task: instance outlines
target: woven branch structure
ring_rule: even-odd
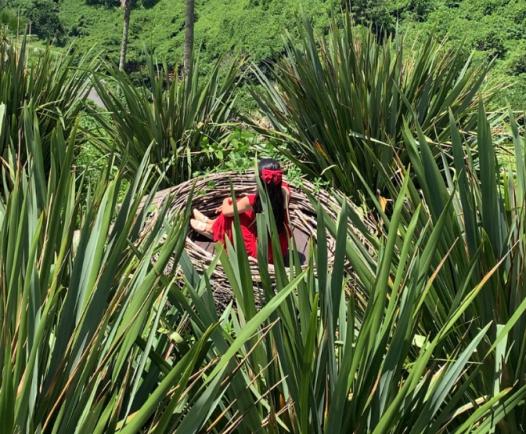
[[[253,173],[241,174],[234,172],[228,172],[199,177],[162,191],[158,192],[153,199],[154,210],[151,222],[155,221],[155,211],[161,208],[166,200],[174,201],[169,205],[170,214],[185,210],[189,196],[193,188],[192,208],[196,208],[208,216],[214,217],[214,211],[222,202],[225,197],[230,197],[232,187],[236,198],[256,191],[256,181]],[[316,211],[312,205],[309,195],[315,198],[317,202],[321,204],[324,210],[331,218],[336,219],[341,209],[340,203],[326,191],[318,189],[310,182],[303,180],[300,188],[291,187],[291,194],[289,206],[290,224],[297,245],[300,240],[304,246],[306,241],[316,237],[317,224]],[[201,273],[209,267],[214,257],[214,252],[203,247],[203,243],[197,240],[193,232],[189,231],[186,242],[186,251],[196,269]],[[222,267],[218,263],[211,276],[211,283],[216,303],[218,308],[225,307],[232,299],[231,287]],[[253,257],[249,259],[255,289],[255,297],[258,304],[262,304],[262,292],[257,290],[260,279],[257,262]],[[331,234],[327,234],[328,249],[329,253],[328,259],[329,265],[334,261],[334,255],[335,241]],[[269,270],[271,277],[274,273],[274,268],[270,263]]]

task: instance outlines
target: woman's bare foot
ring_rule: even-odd
[[[211,225],[201,221],[195,219],[191,219],[190,224],[193,230],[202,235],[212,240],[213,240],[213,235]]]
[[[197,209],[193,209],[193,215],[196,220],[206,223],[209,223],[210,219],[205,215],[198,210]]]

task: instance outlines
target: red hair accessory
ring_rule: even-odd
[[[282,181],[282,177],[283,173],[281,169],[262,169],[261,174],[261,179],[262,179],[264,183],[268,184],[272,183],[276,185],[280,185]]]

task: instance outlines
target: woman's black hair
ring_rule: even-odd
[[[275,221],[278,232],[281,233],[285,230],[285,201],[282,189],[282,183],[277,184],[271,183],[265,183],[262,178],[261,175],[263,169],[278,170],[281,168],[279,162],[273,159],[267,158],[259,160],[258,167],[258,172],[261,183],[265,190],[269,199],[272,208]],[[254,205],[254,212],[259,213],[263,211],[262,206],[258,190],[256,193],[256,197]]]

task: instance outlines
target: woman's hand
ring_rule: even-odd
[[[216,209],[216,213],[220,214],[221,213],[228,217],[232,217],[234,214],[234,208],[233,203],[231,198],[226,198],[221,206]],[[245,212],[251,208],[250,202],[248,196],[246,196],[237,201],[236,205],[238,213],[241,214]]]
[[[218,214],[224,213],[224,211],[230,207],[232,203],[232,199],[227,197],[227,198],[224,199],[222,205],[221,205],[215,209],[215,213]]]

